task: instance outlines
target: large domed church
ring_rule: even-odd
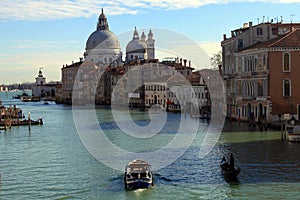
[[[119,41],[115,34],[109,30],[109,26],[107,20],[102,8],[102,11],[98,19],[97,28],[89,37],[86,43],[86,47],[84,55],[86,61],[91,61],[96,64],[102,66],[102,65],[106,66],[111,65],[117,66],[121,64],[122,62],[122,54]]]
[[[126,47],[126,57],[124,61],[122,58],[122,53],[120,43],[117,37],[113,32],[109,30],[109,25],[106,17],[102,9],[101,13],[98,18],[96,29],[87,39],[84,55],[84,59],[80,58],[80,62],[74,63],[72,61],[72,65],[63,65],[62,72],[62,85],[61,96],[57,102],[67,103],[71,104],[74,99],[79,101],[74,103],[82,103],[81,99],[88,100],[84,103],[88,104],[94,101],[97,104],[110,104],[112,98],[111,94],[119,79],[129,70],[128,66],[134,66],[138,63],[154,62],[155,58],[155,50],[152,29],[148,32],[148,39],[143,31],[140,39],[137,29],[134,30],[132,39],[128,43]],[[124,88],[121,93],[125,95],[122,99],[126,101],[125,85],[129,83],[124,83]],[[74,88],[76,77],[77,79],[75,91],[77,92],[75,98],[73,98]],[[95,91],[95,82],[97,87]]]
[[[122,54],[121,50],[120,43],[117,37],[113,32],[109,30],[109,26],[105,15],[102,8],[102,11],[98,19],[97,28],[89,37],[87,41],[85,50],[84,57],[86,61],[91,61],[96,64],[102,66],[121,66],[123,61],[122,60]],[[127,63],[136,60],[142,60],[149,59],[147,60],[155,59],[155,41],[153,38],[153,34],[151,29],[148,34],[148,38],[146,41],[146,36],[144,32],[142,34],[140,39],[136,26],[135,28],[132,40],[127,44],[126,49],[126,57],[125,62]]]

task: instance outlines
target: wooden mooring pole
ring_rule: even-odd
[[[31,125],[30,112],[28,114],[28,129],[30,132],[31,128]]]
[[[282,142],[284,140],[283,135],[284,134],[283,131],[283,121],[280,116],[281,131],[281,136]]]

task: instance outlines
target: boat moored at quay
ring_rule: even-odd
[[[293,126],[287,126],[287,132],[288,140],[291,142],[300,142],[300,125],[295,125]]]

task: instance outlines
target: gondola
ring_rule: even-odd
[[[223,158],[220,165],[222,175],[226,182],[227,181],[235,181],[237,180],[237,176],[240,172],[241,171],[240,167],[234,167],[234,160],[233,155],[231,155],[230,159],[230,163],[229,165],[224,156]]]
[[[225,180],[228,181],[232,181],[237,180],[237,176],[240,172],[241,171],[240,167],[234,168],[233,169],[227,168],[224,169],[223,166],[219,166],[221,167],[221,173]]]

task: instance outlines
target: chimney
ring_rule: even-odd
[[[189,60],[189,67],[191,67],[191,60]]]
[[[186,68],[187,61],[188,60],[184,59],[184,65]]]
[[[253,24],[251,20],[249,23],[249,27],[252,27],[252,23]]]
[[[226,38],[226,34],[223,34],[223,40],[224,40],[228,39]]]
[[[180,58],[180,65],[182,65],[182,58]]]

